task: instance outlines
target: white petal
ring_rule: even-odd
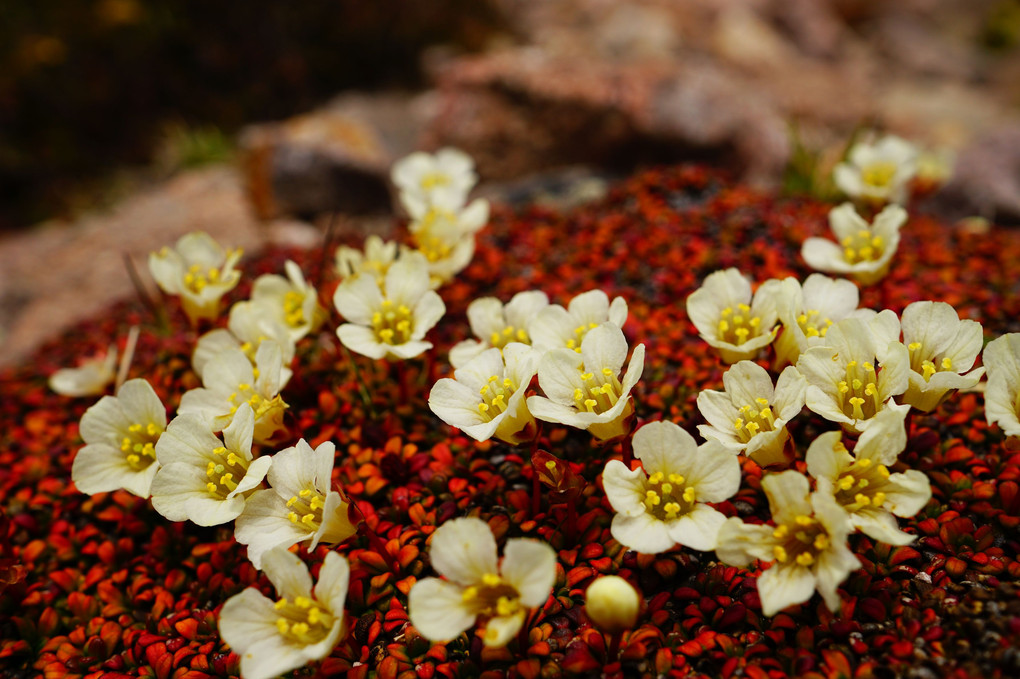
[[[381,307],[383,296],[374,277],[365,275],[361,275],[345,281],[337,287],[333,299],[335,307],[342,317],[351,323],[362,325],[370,325],[373,314]]]
[[[580,377],[580,370],[583,360],[581,355],[570,349],[563,348],[549,351],[541,358],[538,368],[538,378],[540,386],[548,398],[557,403],[568,406],[574,406],[574,390],[583,386]]]
[[[877,541],[894,545],[906,545],[911,543],[918,537],[901,531],[895,518],[892,514],[884,510],[877,510],[873,508],[865,508],[852,513],[850,517],[853,524],[860,531]]]
[[[677,425],[668,421],[650,422],[637,430],[633,437],[632,443],[635,457],[641,461],[644,468],[649,474],[661,473],[667,476],[671,473],[677,473],[687,476],[689,467],[694,464],[697,453],[697,445],[692,436]]]
[[[312,580],[307,567],[296,555],[282,548],[268,550],[263,556],[263,571],[281,597],[285,597],[292,600],[299,596],[310,597],[312,590]]]
[[[747,524],[737,517],[731,517],[720,526],[717,536],[716,554],[721,561],[727,564],[744,568],[756,559],[768,561],[774,558],[773,552],[774,540],[772,536],[773,528],[766,525],[755,525]]]
[[[752,361],[740,361],[729,368],[723,375],[724,389],[734,404],[747,405],[753,405],[757,398],[764,398],[771,403],[774,391],[771,378],[766,370]]]
[[[349,564],[345,558],[337,553],[330,551],[326,556],[313,592],[315,599],[326,604],[334,615],[342,614],[349,586],[350,572]]]
[[[349,324],[343,324],[337,328],[337,335],[343,345],[354,352],[376,360],[383,358],[389,352],[389,345],[381,344],[372,329],[361,325]]]
[[[530,608],[542,606],[549,597],[556,579],[556,569],[557,557],[555,551],[546,543],[536,540],[519,538],[508,540],[504,549],[504,557],[500,568],[502,577],[520,593],[521,604]]]
[[[778,524],[791,522],[798,515],[811,515],[814,511],[808,498],[810,490],[808,479],[802,474],[794,470],[789,470],[784,472],[767,474],[762,478],[761,485],[768,498],[774,521]]]
[[[612,460],[607,463],[602,475],[602,484],[608,500],[615,512],[629,516],[636,516],[646,513],[644,504],[646,474],[641,468],[630,470],[620,460]]]
[[[506,325],[502,301],[494,297],[485,297],[474,300],[468,307],[467,312],[468,321],[472,331],[477,338],[487,341],[493,333],[501,333]]]
[[[853,457],[841,446],[841,431],[830,431],[820,435],[811,443],[805,457],[808,473],[816,479],[824,478],[833,481],[853,463]]]
[[[676,544],[670,534],[667,524],[646,513],[634,516],[615,514],[611,526],[611,533],[614,539],[624,546],[646,554],[655,554],[667,551]]]
[[[414,323],[414,331],[411,339],[418,340],[423,338],[427,332],[435,326],[445,313],[446,308],[440,296],[432,290],[428,290],[421,295],[413,309]]]
[[[818,590],[830,611],[838,611],[840,606],[840,600],[837,589],[840,584],[845,581],[850,572],[860,567],[860,562],[849,550],[844,543],[830,545],[828,549],[818,555],[818,559],[813,568]]]
[[[889,475],[889,485],[884,489],[886,493],[886,502],[884,506],[895,515],[903,517],[911,517],[916,515],[928,502],[932,494],[930,482],[926,475],[922,472],[917,470],[909,470],[905,472]]]
[[[608,368],[615,374],[619,372],[626,360],[628,349],[627,342],[621,329],[612,323],[605,323],[589,331],[582,340],[581,353],[586,371],[591,372]]]
[[[517,635],[524,622],[526,615],[525,611],[521,610],[511,616],[499,616],[491,618],[486,624],[485,632],[483,636],[483,643],[488,647],[499,648],[504,646]]]
[[[443,581],[437,578],[425,578],[415,583],[408,595],[408,613],[411,624],[426,638],[435,642],[444,642],[456,638],[473,625],[477,617],[463,604],[463,589],[454,583]]]
[[[690,512],[667,524],[671,538],[678,544],[700,551],[710,551],[716,549],[719,530],[726,519],[724,515],[711,507],[698,503]]]
[[[736,456],[722,444],[717,441],[708,441],[697,448],[692,460],[679,472],[687,477],[687,483],[694,488],[699,501],[712,502],[721,502],[733,496],[739,488],[741,477],[740,464]]]
[[[452,581],[465,586],[469,586],[480,581],[485,574],[497,574],[497,549],[495,539],[487,523],[479,519],[471,517],[452,519],[446,522],[436,530],[432,538],[429,552],[434,570]]]

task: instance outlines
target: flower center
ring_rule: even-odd
[[[682,475],[676,474],[665,475],[661,472],[655,472],[645,482],[645,496],[643,502],[647,511],[659,520],[668,521],[684,515],[692,510],[696,501],[696,493],[693,487],[685,485],[686,481]]]
[[[423,190],[428,191],[435,188],[448,185],[450,181],[449,177],[445,174],[441,172],[428,172],[420,179],[420,185]]]
[[[314,531],[318,530],[322,522],[322,512],[325,505],[325,495],[313,488],[305,488],[288,500],[285,505],[291,510],[286,517],[293,523],[299,523]]]
[[[220,271],[216,268],[211,267],[204,272],[199,264],[192,264],[184,276],[183,280],[186,287],[191,291],[195,293],[201,293],[204,288],[208,285],[220,282]]]
[[[736,311],[731,307],[727,307],[720,312],[720,319],[718,324],[719,340],[735,345],[740,345],[760,334],[761,319],[757,316],[751,316],[751,308],[745,304],[738,304]]]
[[[578,353],[581,353],[581,343],[587,332],[599,326],[597,323],[591,322],[590,323],[577,326],[574,330],[574,337],[567,340],[566,347],[574,350]]]
[[[508,400],[518,388],[510,378],[501,378],[495,374],[488,378],[488,383],[482,386],[479,391],[484,401],[478,404],[478,409],[483,418],[489,421],[506,411]]]
[[[327,610],[318,606],[316,601],[299,595],[291,602],[285,597],[275,602],[274,607],[278,616],[276,622],[277,628],[281,635],[290,640],[298,642],[304,645],[308,645],[320,642],[328,635],[334,623],[334,616]]]
[[[797,317],[798,325],[807,337],[825,337],[828,329],[833,323],[829,318],[821,316],[821,311],[811,309]]]
[[[857,361],[849,361],[846,367],[846,379],[839,382],[837,386],[840,396],[842,412],[848,417],[854,419],[868,419],[875,415],[877,411],[881,409],[881,403],[877,383],[877,375],[873,364],[866,362],[859,367]]]
[[[862,458],[855,461],[853,465],[839,476],[835,483],[836,499],[848,512],[852,513],[871,506],[878,508],[886,502],[886,494],[880,490],[885,484],[890,475],[888,468],[884,465],[873,463],[871,459]]]
[[[953,367],[952,360],[948,357],[944,357],[936,364],[934,356],[928,356],[923,350],[923,345],[919,342],[913,342],[908,345],[910,357],[911,369],[916,372],[921,374],[927,383],[936,372],[943,371],[952,371]]]
[[[251,406],[256,420],[262,418],[268,413],[273,410],[286,408],[287,404],[283,401],[281,396],[277,395],[270,399],[266,398],[254,391],[253,386],[247,383],[239,383],[236,391],[232,392],[228,399],[231,404],[230,413],[235,414],[241,403],[246,402]]]
[[[219,499],[224,499],[237,488],[237,482],[243,478],[247,472],[248,466],[248,461],[232,451],[228,451],[225,447],[221,446],[212,450],[213,454],[217,456],[217,461],[208,461],[206,472],[209,479],[206,485],[208,492]]]
[[[284,312],[284,318],[287,324],[292,327],[298,327],[302,325],[306,322],[304,311],[305,294],[294,291],[290,291],[285,294],[283,302]]]
[[[512,325],[508,325],[500,332],[493,332],[490,337],[490,344],[494,347],[502,349],[507,344],[511,342],[518,342],[526,344],[530,344],[530,337],[524,328],[517,328]]]
[[[121,448],[129,465],[136,471],[140,471],[148,467],[156,458],[154,447],[163,430],[154,423],[150,422],[146,425],[136,423],[129,426],[127,435],[122,439]]]
[[[382,303],[381,309],[372,315],[372,326],[378,340],[382,343],[392,345],[399,345],[410,341],[413,328],[413,318],[411,309],[404,304],[396,305],[390,300],[386,299]]]
[[[740,416],[734,422],[734,427],[737,438],[743,443],[747,442],[760,432],[775,430],[775,416],[769,405],[768,400],[763,398],[757,398],[754,405],[744,405],[739,410]]]
[[[575,388],[574,395],[575,404],[578,410],[601,414],[616,405],[622,392],[622,385],[614,372],[607,367],[598,372],[581,372],[581,378],[584,388]]]
[[[818,520],[806,515],[797,515],[793,522],[777,526],[773,532],[773,537],[779,542],[773,548],[774,556],[779,563],[793,562],[801,566],[808,567],[815,563],[819,554],[830,546],[829,534]]]
[[[443,239],[437,236],[424,233],[417,233],[414,239],[419,251],[423,253],[429,262],[433,263],[447,259],[452,254],[453,246]]]
[[[518,590],[498,575],[492,573],[483,575],[480,583],[465,588],[462,594],[462,602],[472,610],[475,615],[487,617],[498,616],[508,616],[517,612],[521,607],[519,600],[520,596]]]
[[[850,264],[855,264],[863,262],[877,261],[882,255],[884,251],[884,242],[881,236],[873,235],[870,230],[862,229],[855,234],[844,238],[841,243],[845,260]]]
[[[861,178],[864,184],[876,188],[884,188],[890,185],[896,173],[897,169],[896,164],[888,161],[878,161],[864,167],[861,171]]]

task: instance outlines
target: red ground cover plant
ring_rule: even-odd
[[[546,424],[540,444],[542,502],[534,514],[531,498],[533,468],[528,451],[495,441],[477,443],[442,423],[427,407],[429,386],[448,372],[446,351],[470,333],[463,313],[472,299],[539,288],[558,304],[594,287],[626,298],[630,309],[625,335],[647,346],[645,369],[635,393],[639,423],[668,419],[693,433],[702,421],[694,401],[702,389],[719,389],[725,367],[699,338],[684,309],[685,299],[711,271],[734,266],[756,280],[810,274],[798,254],[805,237],[826,234],[829,205],[806,200],[779,200],[733,184],[710,170],[687,167],[650,170],[616,187],[605,200],[570,212],[496,209],[469,268],[440,291],[449,311],[429,337],[436,349],[407,364],[409,385],[392,377],[387,365],[341,351],[331,321],[318,335],[299,344],[294,377],[285,389],[287,437],[275,447],[332,440],[337,446],[333,483],[345,492],[368,527],[336,548],[352,565],[346,608],[350,632],[329,657],[294,674],[350,677],[613,676],[1005,677],[1020,674],[1020,450],[985,421],[981,393],[956,394],[929,415],[912,413],[908,443],[894,471],[918,468],[930,478],[934,495],[919,515],[899,525],[919,538],[910,546],[890,547],[855,533],[849,545],[864,564],[841,585],[842,610],[831,614],[818,596],[769,618],[762,615],[754,580],[759,572],[722,565],[713,554],[680,548],[655,556],[630,553],[610,537],[611,508],[596,478],[618,445],[601,448],[587,432]],[[94,399],[67,399],[46,388],[48,373],[102,350],[134,324],[143,327],[130,377],[145,377],[172,413],[185,390],[199,386],[188,361],[196,338],[174,300],[166,327],[138,304],[124,303],[44,347],[24,366],[0,374],[4,426],[0,429],[0,671],[4,676],[193,678],[238,675],[238,661],[216,632],[219,607],[248,585],[272,595],[270,583],[253,568],[228,525],[209,528],[166,521],[145,501],[122,491],[86,496],[70,480],[71,463],[80,445],[77,424]],[[465,514],[486,520],[501,544],[509,537],[539,537],[558,551],[557,579],[551,597],[526,623],[527,632],[504,649],[486,649],[472,630],[447,644],[432,644],[408,626],[407,593],[416,580],[432,574],[425,540],[443,522]],[[986,340],[1020,329],[1020,290],[1014,262],[1020,261],[1020,234],[997,229],[978,236],[914,213],[906,227],[890,275],[862,292],[861,307],[899,311],[914,300],[943,300],[983,324]],[[637,625],[624,639],[614,663],[606,641],[583,614],[583,591],[600,574],[619,574],[637,587],[646,600]],[[296,260],[329,301],[335,282],[326,252],[273,251],[242,262],[246,280],[230,297],[242,300],[256,274],[282,271],[285,259]],[[751,521],[769,518],[758,465],[742,456],[742,489],[718,510]],[[833,425],[806,411],[790,424],[800,472],[809,442]],[[327,548],[298,552],[316,574]]]

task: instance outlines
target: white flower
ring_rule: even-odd
[[[851,203],[845,203],[829,211],[830,226],[839,244],[824,238],[808,238],[803,244],[801,254],[807,265],[819,271],[848,275],[863,285],[871,285],[882,279],[886,274],[900,241],[900,229],[907,220],[907,212],[898,205],[889,205],[878,214],[871,225],[856,212]]]
[[[715,440],[699,447],[688,433],[672,422],[651,422],[637,430],[633,438],[634,457],[642,462],[642,468],[631,470],[619,460],[610,460],[604,469],[602,482],[608,499],[615,512],[611,528],[612,536],[624,546],[648,554],[663,552],[678,544],[702,551],[714,550],[719,528],[725,520],[725,516],[705,503],[723,501],[735,494],[740,487],[741,473],[737,457]]]
[[[840,506],[847,511],[854,526],[875,540],[896,545],[905,545],[917,538],[900,530],[894,516],[913,517],[926,505],[931,496],[930,482],[924,473],[914,470],[891,474],[888,467],[894,464],[908,441],[904,421],[906,412],[887,409],[876,415],[874,425],[861,434],[852,455],[841,442],[841,432],[826,432],[813,441],[806,454],[807,470],[817,481],[817,492],[832,494]]]
[[[74,397],[101,395],[116,378],[116,370],[118,353],[115,345],[111,344],[105,355],[88,359],[75,368],[60,368],[50,375],[48,385],[52,391],[63,396]]]
[[[752,358],[763,348],[774,340],[777,332],[776,284],[762,285],[753,297],[750,282],[735,268],[715,271],[707,277],[700,288],[687,297],[687,313],[702,337],[709,345],[718,350],[723,361],[730,363]]]
[[[453,379],[444,378],[437,381],[429,394],[429,407],[443,421],[480,441],[495,437],[514,445],[531,440],[537,432],[533,417],[528,410],[525,393],[537,370],[539,356],[528,346],[514,342],[500,349],[490,348],[456,370]]]
[[[171,422],[155,446],[157,460],[161,466],[152,483],[151,491],[153,508],[170,521],[189,521],[202,526],[218,525],[234,520],[243,510],[246,498],[260,485],[271,463],[269,456],[254,459],[251,451],[254,426],[254,414],[249,403],[242,403],[229,426],[224,430],[222,441],[210,431],[208,422],[204,417],[194,414],[179,415]]]
[[[394,241],[385,241],[377,235],[373,234],[365,238],[364,251],[341,245],[335,250],[335,266],[340,278],[345,279],[365,273],[374,276],[381,285],[384,281],[385,275],[391,265],[396,261],[398,252],[398,243]]]
[[[429,264],[429,272],[435,287],[451,279],[469,264],[474,254],[476,233],[487,224],[489,216],[489,204],[487,200],[477,199],[465,207],[462,202],[447,192],[436,192],[429,201],[406,198],[405,205],[412,218],[409,228],[414,245],[426,258]]]
[[[906,199],[908,184],[917,171],[918,148],[898,136],[887,135],[872,143],[856,143],[848,154],[848,162],[843,162],[834,167],[833,178],[838,188],[852,198],[859,198],[880,203],[884,202],[901,203]]]
[[[360,276],[344,281],[335,292],[334,303],[338,311],[349,322],[337,328],[337,334],[344,346],[357,353],[376,359],[387,357],[394,359],[412,358],[432,347],[432,343],[423,340],[426,332],[434,326],[445,312],[445,306],[438,294],[429,289],[429,278],[427,262],[421,254],[410,254],[400,258],[387,272],[382,288],[373,277]]]
[[[859,318],[847,318],[829,327],[824,345],[810,348],[799,359],[797,366],[808,382],[805,404],[812,411],[831,421],[840,423],[846,430],[861,433],[869,426],[874,416],[884,408],[909,409],[909,405],[896,405],[891,397],[904,393],[909,383],[910,362],[907,348],[895,339],[899,336],[899,322],[892,310],[884,310],[869,321]]]
[[[515,294],[506,305],[493,296],[476,299],[468,306],[467,314],[471,330],[479,340],[466,340],[459,343],[450,350],[450,363],[455,368],[459,368],[490,347],[502,348],[510,342],[531,344],[531,338],[527,330],[529,324],[536,315],[549,304],[547,295],[540,291],[528,291]]]
[[[242,513],[235,522],[235,538],[239,543],[248,545],[248,556],[256,568],[261,568],[262,556],[275,547],[287,547],[308,541],[308,550],[314,550],[319,544],[332,545],[345,540],[357,531],[348,518],[348,504],[337,491],[331,489],[331,476],[334,463],[335,445],[330,442],[324,442],[314,449],[302,438],[296,446],[285,449],[273,455],[267,476],[271,488],[258,490],[248,498]]]
[[[204,387],[190,390],[183,395],[178,411],[179,414],[195,413],[209,420],[212,431],[220,431],[228,425],[241,404],[246,402],[250,404],[255,414],[254,441],[261,443],[271,442],[275,432],[285,429],[282,420],[284,411],[288,406],[279,395],[282,366],[282,353],[279,345],[267,339],[258,346],[254,367],[242,349],[229,349],[222,352],[212,361],[204,367],[202,379]]]
[[[631,584],[621,577],[613,575],[604,575],[596,578],[585,591],[585,611],[589,619],[603,632],[618,633],[633,628],[636,624],[641,606],[641,596]]]
[[[287,383],[292,375],[292,371],[288,366],[293,360],[296,348],[288,328],[276,319],[272,312],[250,301],[243,301],[233,304],[230,310],[227,329],[215,329],[205,333],[200,337],[192,356],[192,367],[200,379],[204,376],[204,368],[221,352],[228,349],[240,349],[255,366],[257,350],[263,341],[271,340],[280,346],[282,355],[281,380],[281,388]]]
[[[808,275],[802,286],[796,278],[790,277],[783,280],[777,290],[777,311],[784,328],[775,342],[776,366],[781,367],[787,364],[796,364],[799,357],[809,347],[823,344],[829,326],[849,316],[870,317],[875,312],[865,309],[858,309],[859,299],[859,288],[852,282],[845,279],[834,279],[819,273]]]
[[[760,483],[768,498],[775,526],[746,524],[737,517],[728,519],[719,530],[716,554],[722,562],[739,567],[747,567],[756,559],[776,562],[758,577],[757,586],[764,615],[771,616],[789,606],[808,601],[817,588],[830,611],[836,611],[840,604],[837,588],[860,563],[847,546],[847,537],[852,528],[848,515],[836,502],[831,493],[809,492],[809,479],[794,470],[767,474]]]
[[[311,661],[325,658],[345,635],[344,606],[349,584],[349,567],[346,559],[334,552],[327,553],[314,588],[307,567],[297,556],[283,549],[275,549],[264,556],[264,571],[280,597],[275,603],[251,586],[226,601],[219,615],[219,631],[222,638],[240,658],[240,672],[243,679],[269,679],[301,667]]]
[[[148,264],[153,277],[161,289],[168,294],[180,296],[183,309],[193,323],[199,319],[215,319],[218,313],[220,298],[240,281],[240,272],[234,269],[242,254],[241,249],[224,250],[214,239],[204,232],[193,232],[180,237],[173,250],[165,247],[158,252],[150,253]]]
[[[908,348],[910,359],[909,387],[903,396],[904,402],[924,412],[932,412],[952,391],[972,388],[979,382],[985,371],[983,367],[967,372],[973,365],[982,348],[983,336],[981,324],[972,320],[961,320],[952,305],[941,302],[922,301],[907,305],[901,316],[903,342]]]
[[[989,424],[997,424],[1007,436],[1020,436],[1020,333],[1009,333],[989,342],[983,353],[983,363],[987,370],[988,382],[985,394],[985,404],[986,418]]]
[[[581,342],[589,331],[609,321],[622,329],[628,316],[627,302],[621,297],[615,297],[610,304],[608,296],[602,290],[592,290],[573,297],[566,309],[559,305],[549,305],[538,311],[526,328],[532,339],[532,345],[542,352],[565,347],[580,352]]]
[[[270,310],[278,323],[286,327],[292,340],[296,342],[317,329],[327,317],[327,312],[318,302],[318,291],[307,283],[300,268],[290,259],[285,264],[286,278],[272,274],[266,274],[258,277],[254,282],[251,294],[251,301]]]
[[[443,193],[463,206],[467,196],[478,180],[471,157],[459,150],[452,148],[442,148],[434,154],[416,151],[394,164],[391,174],[393,182],[400,191],[400,199],[406,206],[410,201],[431,202],[436,193]]]
[[[152,480],[158,469],[154,447],[166,427],[166,411],[159,398],[145,379],[133,379],[124,383],[118,390],[116,396],[105,396],[85,412],[80,422],[80,434],[86,445],[79,450],[72,465],[72,479],[81,493],[92,494],[122,489],[141,497],[148,497]]]
[[[789,437],[786,427],[787,422],[798,414],[804,406],[807,384],[805,379],[795,367],[789,366],[780,375],[774,389],[768,371],[752,361],[740,361],[723,374],[724,392],[703,390],[697,398],[698,409],[709,424],[698,426],[699,433],[705,438],[718,441],[731,451],[742,452],[762,466],[789,461],[783,450]]]
[[[465,517],[445,522],[433,533],[429,553],[434,570],[446,579],[424,578],[415,583],[408,596],[408,612],[411,624],[424,636],[433,641],[448,641],[457,637],[481,619],[484,626],[483,643],[490,647],[504,647],[519,631],[527,615],[527,609],[542,606],[548,598],[556,579],[556,554],[549,545],[533,539],[511,539],[506,542],[502,564],[498,563],[496,541],[487,523],[477,518]]]
[[[554,349],[543,355],[539,363],[538,374],[539,383],[546,397],[532,396],[527,399],[528,409],[536,418],[587,430],[602,441],[627,433],[627,422],[634,409],[629,395],[643,372],[645,348],[642,343],[636,346],[621,383],[618,375],[627,358],[628,346],[621,329],[613,323],[605,323],[587,332],[581,343],[580,352],[566,348]]]

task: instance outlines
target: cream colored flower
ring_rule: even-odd
[[[627,319],[628,309],[626,301],[621,297],[614,298],[611,303],[606,293],[600,290],[591,290],[576,296],[571,300],[566,309],[559,305],[549,305],[538,311],[531,320],[526,329],[532,339],[532,343],[541,353],[564,347],[580,352],[581,343],[589,331],[609,321],[622,329]]]
[[[477,518],[467,517],[444,522],[432,535],[429,553],[434,570],[444,578],[424,578],[415,583],[408,596],[408,612],[411,624],[426,638],[439,642],[452,640],[481,620],[484,627],[483,642],[488,647],[503,647],[517,634],[524,622],[528,609],[542,606],[548,598],[556,579],[556,553],[548,544],[533,539],[511,539],[506,542],[502,563],[498,562],[496,541],[487,523]]]
[[[348,504],[337,491],[331,489],[331,476],[334,463],[335,445],[330,442],[324,442],[314,449],[302,438],[296,446],[285,449],[273,455],[267,476],[271,489],[258,489],[247,499],[243,511],[235,522],[235,540],[248,546],[248,557],[256,568],[261,568],[263,555],[277,547],[287,548],[298,543],[308,543],[308,550],[314,550],[319,544],[334,545],[355,534],[356,528],[348,518]]]
[[[334,552],[327,553],[314,587],[307,567],[297,556],[279,547],[267,553],[264,558],[264,572],[281,598],[273,602],[252,586],[227,600],[219,615],[219,635],[240,658],[240,674],[245,679],[270,679],[326,657],[346,634],[344,607],[349,585],[349,567],[345,558]]]
[[[900,229],[907,220],[907,212],[897,205],[889,205],[878,214],[871,225],[856,212],[851,203],[845,203],[829,211],[830,226],[839,244],[824,238],[808,238],[803,244],[801,254],[808,266],[820,271],[850,276],[863,285],[871,285],[882,279],[886,274],[900,241]]]
[[[789,462],[784,450],[789,434],[786,428],[787,421],[799,414],[804,405],[807,382],[795,367],[789,366],[780,375],[774,389],[769,372],[752,361],[741,361],[732,366],[723,376],[724,392],[703,390],[697,398],[698,409],[709,424],[698,426],[699,433],[705,438],[718,441],[731,451],[742,452],[762,466]]]
[[[252,407],[255,417],[254,440],[259,443],[270,443],[277,432],[284,429],[283,413],[288,406],[279,395],[281,382],[282,354],[279,345],[269,339],[259,344],[254,367],[242,349],[228,349],[217,355],[215,359],[205,366],[203,373],[203,387],[190,390],[183,395],[178,411],[179,415],[193,413],[208,419],[212,431],[221,431],[228,426],[241,404],[246,402]]]
[[[916,146],[897,136],[887,135],[872,143],[857,143],[848,153],[848,162],[839,163],[833,170],[833,178],[838,188],[850,197],[877,202],[903,203],[907,196],[907,188],[917,169],[918,150]]]
[[[826,432],[813,441],[806,454],[807,470],[817,480],[817,493],[832,493],[840,506],[849,514],[852,525],[877,541],[904,546],[917,538],[900,530],[894,516],[913,517],[926,505],[932,494],[929,480],[923,472],[911,470],[901,473],[890,473],[888,467],[894,464],[908,441],[904,421],[906,412],[887,409],[875,416],[874,425],[861,434],[852,455],[842,443],[840,432]]]
[[[297,350],[289,330],[276,316],[272,311],[250,301],[241,301],[232,305],[229,315],[228,327],[211,330],[200,337],[192,356],[192,366],[199,379],[203,378],[205,367],[221,352],[228,349],[240,349],[255,366],[257,350],[263,341],[270,340],[278,344],[281,349],[282,364],[281,373],[281,388],[287,383],[293,373],[289,367]]]
[[[769,500],[774,526],[745,524],[740,518],[729,518],[719,530],[716,554],[723,563],[746,568],[756,559],[774,563],[758,577],[757,587],[764,615],[771,616],[787,607],[807,601],[817,589],[830,611],[837,611],[841,602],[836,588],[861,564],[847,546],[847,538],[852,526],[849,516],[836,502],[831,493],[809,492],[809,480],[797,471],[767,474],[762,480],[761,485]]]
[[[982,349],[983,337],[981,324],[972,320],[961,320],[952,305],[940,302],[922,301],[907,305],[901,316],[903,342],[908,348],[910,359],[909,387],[901,399],[906,403],[924,412],[933,411],[952,391],[973,388],[985,373],[984,367],[970,370]]]
[[[429,407],[443,421],[480,441],[495,437],[513,445],[532,440],[537,432],[534,418],[528,410],[525,394],[536,372],[539,356],[527,345],[513,342],[500,349],[494,347],[487,350],[456,370],[453,379],[444,378],[437,381],[429,394]]]
[[[85,360],[78,367],[58,369],[49,376],[48,385],[52,391],[63,396],[73,397],[94,396],[104,393],[108,386],[115,381],[118,355],[116,344],[111,344],[104,355]]]
[[[468,265],[473,257],[475,248],[475,234],[487,224],[489,216],[489,204],[487,200],[477,199],[465,207],[462,202],[448,192],[436,192],[428,201],[405,198],[404,203],[412,218],[409,229],[415,248],[426,256],[434,288],[450,280]]]
[[[318,291],[307,283],[301,270],[294,261],[288,260],[285,264],[286,278],[273,274],[266,274],[258,277],[254,282],[251,294],[251,302],[270,311],[275,321],[287,329],[292,341],[297,341],[318,329],[328,316],[327,311],[318,303]]]
[[[502,348],[510,342],[515,342],[530,345],[531,339],[527,329],[533,318],[549,304],[547,295],[540,291],[527,291],[516,294],[505,306],[497,298],[487,297],[476,299],[468,306],[467,313],[470,326],[478,340],[465,340],[454,346],[450,352],[450,361],[453,368],[458,368],[491,347]]]
[[[338,246],[335,252],[335,267],[340,277],[344,280],[364,273],[374,276],[381,286],[390,266],[396,261],[398,253],[398,243],[394,241],[385,241],[377,235],[373,234],[366,238],[363,251],[347,246]]]
[[[861,433],[867,428],[876,414],[886,408],[909,409],[909,405],[897,405],[892,398],[906,391],[909,381],[910,361],[907,348],[897,340],[899,333],[899,322],[892,310],[884,310],[869,321],[858,318],[847,318],[829,327],[824,345],[810,348],[800,358],[796,366],[808,381],[805,405],[812,411],[831,421],[840,423],[846,430]]]
[[[253,411],[249,403],[242,403],[229,426],[224,430],[222,441],[211,431],[207,420],[198,414],[183,414],[172,420],[155,446],[157,460],[161,466],[152,483],[151,491],[153,508],[170,521],[189,521],[202,526],[219,525],[233,520],[241,514],[247,497],[261,484],[271,463],[270,457],[252,458],[252,438],[255,424]]]
[[[823,344],[829,325],[851,316],[870,318],[876,312],[859,308],[859,289],[854,283],[845,279],[834,279],[819,273],[808,275],[802,286],[796,278],[790,277],[782,280],[777,291],[777,311],[783,328],[774,345],[776,356],[776,368],[796,363],[800,355],[810,347]]]
[[[763,285],[753,297],[750,282],[735,268],[715,271],[707,277],[700,288],[689,296],[686,303],[688,315],[705,341],[719,352],[723,361],[730,363],[752,358],[763,348],[774,340],[777,332],[776,285]]]
[[[986,418],[989,424],[997,424],[1007,436],[1020,436],[1020,333],[1009,333],[989,342],[983,353],[983,363],[987,370],[988,382],[985,394],[985,404]]]
[[[85,412],[80,422],[80,434],[86,445],[79,450],[72,465],[71,477],[81,493],[92,494],[123,489],[140,497],[149,497],[152,481],[159,467],[154,447],[166,427],[166,410],[146,379],[133,379],[124,383],[118,390],[116,396],[105,396]]]
[[[635,347],[622,382],[618,376],[627,358],[628,346],[621,329],[613,323],[605,323],[585,333],[579,352],[566,348],[554,349],[544,354],[539,362],[538,379],[545,396],[532,396],[527,399],[528,409],[536,418],[587,430],[602,441],[625,434],[634,409],[629,394],[640,378],[644,364],[645,347],[642,343]]]
[[[607,575],[596,578],[585,591],[585,611],[589,619],[602,631],[612,634],[635,628],[641,606],[641,597],[635,588],[623,578],[613,575]]]
[[[214,239],[204,232],[192,232],[181,237],[173,249],[165,247],[158,252],[151,253],[148,262],[153,277],[161,289],[168,294],[180,296],[183,309],[193,323],[200,319],[215,319],[219,312],[219,305],[221,297],[235,287],[240,279],[240,272],[234,269],[242,254],[240,249],[224,250]]]
[[[393,182],[399,190],[401,200],[406,206],[409,201],[431,202],[437,193],[443,193],[463,206],[468,194],[477,182],[478,178],[474,170],[474,163],[470,156],[457,149],[451,148],[442,148],[434,154],[422,152],[412,153],[394,164],[391,175]]]
[[[725,520],[724,514],[704,503],[724,501],[736,493],[740,485],[741,473],[738,458],[717,441],[710,441],[699,447],[688,433],[672,422],[661,421],[650,423],[638,429],[633,438],[634,456],[643,463],[641,468],[631,470],[619,460],[610,460],[604,469],[602,483],[608,499],[615,512],[611,528],[612,536],[624,546],[642,553],[652,554],[667,551],[677,544],[701,551],[714,550],[719,528]]]
[[[445,312],[445,306],[438,294],[429,289],[428,265],[423,255],[411,253],[400,258],[387,272],[384,284],[381,288],[373,277],[361,276],[346,280],[338,287],[334,296],[334,304],[341,315],[348,321],[337,329],[337,334],[344,345],[352,351],[373,358],[407,359],[418,355],[432,347],[431,343],[423,340],[425,333],[435,325]]]

